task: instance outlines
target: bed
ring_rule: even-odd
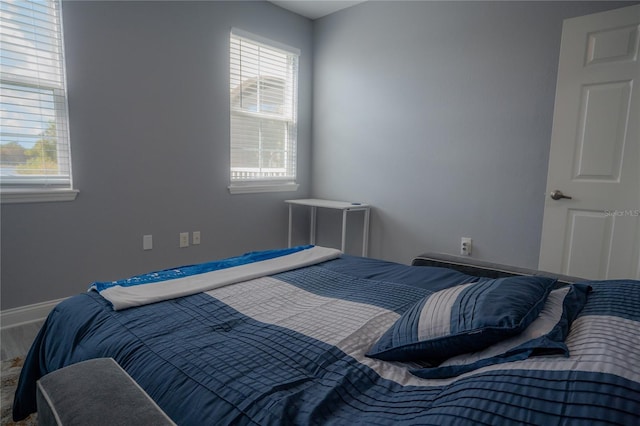
[[[14,400],[13,415],[16,421],[35,411],[36,380],[53,371],[90,358],[113,357],[173,421],[181,425],[226,424],[284,425],[331,424],[458,424],[637,424],[640,419],[640,282],[631,280],[575,282],[575,279],[448,260],[418,257],[411,266],[346,255],[318,247],[306,246],[291,249],[256,252],[230,259],[157,272],[110,283],[95,283],[91,290],[63,301],[49,315],[27,356]],[[312,261],[304,257],[319,250],[321,255]],[[434,318],[449,321],[443,329]],[[510,322],[505,326],[505,311]]]

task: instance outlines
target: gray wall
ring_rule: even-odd
[[[72,2],[63,3],[74,180],[80,194],[75,202],[1,205],[1,309],[6,309],[64,297],[84,291],[92,281],[124,278],[134,274],[239,254],[246,251],[285,246],[287,211],[283,199],[308,196],[310,189],[310,165],[312,65],[312,22],[265,2]],[[300,48],[299,109],[299,192],[231,196],[228,191],[229,155],[228,35],[233,26]],[[178,249],[179,232],[201,230],[202,245]],[[154,250],[142,251],[142,235],[154,234]]]
[[[286,245],[286,209],[283,199],[310,195],[373,203],[370,256],[406,262],[415,254],[426,250],[457,252],[460,236],[474,237],[475,256],[524,266],[536,266],[562,18],[621,6],[617,3],[368,2],[313,22],[263,2],[64,2],[64,11],[74,178],[81,193],[75,202],[1,205],[1,310],[64,297],[80,292],[93,280],[112,280],[153,270]],[[299,192],[293,193],[231,196],[228,192],[228,33],[232,25],[300,48]],[[339,245],[340,214],[322,211],[319,218],[319,244]],[[178,249],[178,232],[201,230],[202,245]],[[350,252],[359,253],[360,216],[349,219]],[[308,222],[302,209],[297,215],[296,243],[302,242]],[[141,251],[143,234],[154,234],[154,250]]]
[[[424,251],[458,253],[461,236],[474,238],[473,257],[528,267],[537,267],[560,42],[563,19],[632,4],[616,2],[390,2],[368,2],[314,21],[314,99],[312,192],[314,196],[371,203],[374,207],[372,216],[370,256],[403,262]],[[337,244],[340,218],[326,214],[318,220],[326,231],[319,233],[318,244]],[[351,241],[351,250],[357,250],[357,242]]]

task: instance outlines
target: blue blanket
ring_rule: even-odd
[[[178,268],[172,268],[145,274],[121,280],[102,282],[95,282],[89,287],[99,292],[116,286],[125,287],[129,287],[178,279],[200,274],[246,265],[257,262],[277,258],[312,248],[312,245],[300,246],[285,249],[278,249],[245,253],[239,256],[199,264],[183,266]]]
[[[35,410],[35,381],[46,373],[79,361],[106,356],[114,357],[176,423],[186,425],[217,424],[512,424],[535,423],[635,424],[640,412],[640,283],[633,281],[590,282],[594,290],[568,338],[571,357],[542,357],[481,369],[452,379],[426,380],[410,375],[410,365],[368,359],[362,355],[401,313],[429,292],[475,280],[467,275],[440,268],[412,267],[367,259],[345,257],[325,263],[238,284],[208,292],[116,312],[97,292],[78,295],[60,304],[48,317],[26,360],[14,402],[14,418],[21,419]]]

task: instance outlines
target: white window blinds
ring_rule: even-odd
[[[283,46],[237,29],[232,29],[230,41],[230,100],[231,122],[231,185],[294,183],[296,176],[297,90],[298,58],[299,54],[295,49]]]
[[[0,0],[0,179],[3,190],[71,188],[71,170],[63,48],[60,0]]]

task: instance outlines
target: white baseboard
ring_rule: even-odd
[[[54,300],[4,310],[0,312],[0,324],[1,328],[6,328],[13,327],[45,319],[53,308],[66,298]]]

